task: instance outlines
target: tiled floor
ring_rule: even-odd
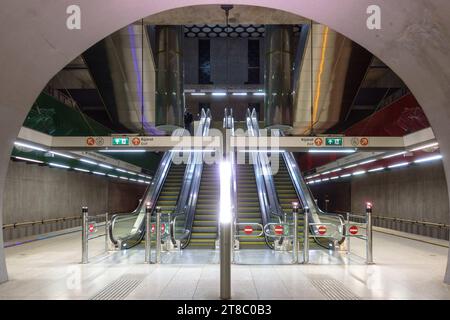
[[[236,256],[238,264],[232,266],[232,299],[329,299],[332,293],[338,297],[344,293],[339,290],[328,293],[320,290],[317,284],[327,280],[336,282],[359,299],[450,299],[450,287],[442,282],[447,260],[448,248],[376,232],[374,236],[374,253],[375,265],[364,265],[364,243],[359,240],[352,241],[352,255],[348,256],[344,253],[330,255],[326,252],[312,252],[310,265],[290,265],[290,255],[281,258],[268,251],[247,252],[241,251]],[[10,281],[0,285],[0,299],[89,299],[124,275],[140,280],[140,284],[128,295],[126,299],[219,299],[219,276],[218,253],[211,251],[185,251],[180,255],[176,253],[165,254],[161,265],[147,265],[143,263],[143,249],[107,253],[103,253],[104,243],[102,238],[90,241],[90,264],[80,265],[81,243],[79,234],[70,234],[6,249],[7,261]]]

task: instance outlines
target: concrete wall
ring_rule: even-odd
[[[125,212],[132,210],[136,207],[138,201],[145,189],[144,185],[127,182],[122,182],[108,178],[32,164],[10,161],[7,177],[5,191],[3,195],[3,224],[8,224],[46,219],[69,217],[80,215],[81,206],[85,205],[89,207],[90,214]],[[70,221],[37,225],[4,230],[4,241],[18,238],[72,227],[80,225],[80,220],[72,220]]]
[[[447,185],[442,164],[437,162],[393,170],[354,177],[350,180],[342,182],[333,182],[317,185],[312,185],[311,189],[321,208],[325,210],[325,199],[329,199],[328,210],[333,211],[349,211],[359,214],[363,214],[365,210],[365,203],[370,200],[373,204],[374,225],[406,232],[443,239],[448,239],[448,229],[420,224],[396,221],[378,218],[376,216],[395,218],[417,221],[423,221],[441,224],[450,224]]]

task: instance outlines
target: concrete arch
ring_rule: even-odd
[[[404,80],[419,101],[432,125],[441,147],[448,185],[450,169],[450,109],[447,105],[450,101],[450,60],[447,55],[450,50],[450,19],[446,16],[450,11],[450,2],[446,0],[333,0],[225,0],[170,0],[166,1],[124,0],[62,0],[58,1],[38,0],[2,0],[0,14],[0,39],[2,46],[0,53],[0,134],[2,141],[0,148],[0,194],[3,194],[5,180],[11,148],[26,115],[35,99],[49,79],[74,58],[93,44],[115,31],[143,17],[166,10],[190,5],[223,4],[227,3],[267,7],[291,12],[325,24],[363,46],[384,61]],[[81,30],[67,30],[66,25],[66,8],[74,3],[81,7]],[[378,5],[381,9],[381,30],[369,30],[366,25],[367,9],[371,5]],[[7,280],[2,238],[0,230],[0,282]],[[450,270],[447,266],[446,282],[450,284]]]

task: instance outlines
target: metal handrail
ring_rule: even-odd
[[[70,217],[55,218],[49,219],[45,219],[33,221],[18,222],[10,224],[4,224],[2,227],[3,230],[8,229],[14,229],[20,227],[32,226],[35,225],[51,223],[63,221],[70,221],[75,220],[82,219],[82,216],[72,216]]]

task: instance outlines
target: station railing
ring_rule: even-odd
[[[112,249],[110,248],[111,242],[109,236],[109,228],[110,222],[108,213],[92,216],[89,215],[88,207],[82,207],[82,238],[81,236],[82,244],[82,257],[81,262],[86,265],[89,261],[89,241],[101,237],[105,237],[105,253]],[[104,233],[100,234],[98,233],[100,224],[99,220],[103,220]]]

